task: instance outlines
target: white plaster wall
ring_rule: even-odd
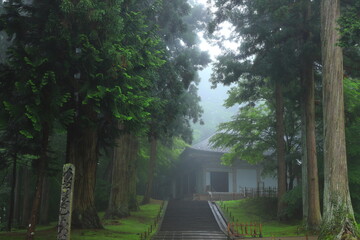
[[[257,186],[257,173],[256,169],[237,169],[236,184],[237,182],[237,192],[242,188],[246,187],[249,188],[256,188]]]

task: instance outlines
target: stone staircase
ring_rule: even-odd
[[[166,211],[160,230],[153,238],[153,240],[191,239],[198,240],[203,239],[212,240],[225,240],[227,239],[224,233],[220,229],[209,206],[207,201],[169,201]]]

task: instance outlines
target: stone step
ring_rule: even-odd
[[[152,238],[154,240],[176,240],[180,239],[189,240],[191,239],[196,240],[200,240],[204,239],[209,240],[225,240],[227,239],[225,235],[221,232],[213,231],[159,231],[157,235]]]
[[[170,201],[167,208],[160,231],[220,231],[219,227],[208,205],[207,201]]]
[[[179,239],[188,240],[226,240],[227,238],[224,233],[220,229],[216,221],[207,201],[169,201],[161,226],[160,231],[151,239],[156,240],[181,240]]]

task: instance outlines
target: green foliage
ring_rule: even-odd
[[[298,233],[299,226],[299,222],[294,221],[285,223],[281,223],[276,220],[277,218],[276,204],[277,204],[276,198],[257,198],[253,199],[246,199],[231,201],[227,201],[223,202],[223,210],[224,206],[228,208],[234,218],[240,223],[246,223],[253,222],[262,224],[263,234],[264,237],[283,237],[296,236],[302,233]]]
[[[133,239],[135,240],[139,239],[139,234],[147,230],[154,220],[159,211],[161,202],[161,201],[149,204],[140,206],[140,210],[136,212],[132,212],[130,217],[119,220],[112,220],[104,221],[104,230],[71,230],[71,239],[80,240],[94,240],[98,239],[111,240],[129,240]],[[57,229],[56,226],[57,222],[52,222],[50,226],[40,226],[39,230],[36,234],[36,239],[43,240],[47,240],[53,238],[56,234]],[[24,238],[24,230],[18,230],[11,233],[0,233],[0,238],[3,239],[15,240],[19,240]],[[103,216],[103,212],[98,215]]]
[[[358,49],[358,45],[360,41],[360,5],[359,1],[349,1],[345,3],[344,4],[344,8],[342,11],[342,15],[339,21],[340,26],[341,38],[340,42],[341,46],[346,47],[357,46]]]
[[[342,1],[342,10],[341,16],[339,20],[341,37],[339,44],[343,48],[344,56],[344,68],[346,75],[355,78],[360,78],[360,70],[358,66],[358,62],[360,61],[360,50],[359,46],[360,40],[360,3],[357,1],[351,0],[349,1]]]
[[[190,125],[190,121],[197,122],[201,116],[202,110],[199,104],[200,99],[197,95],[197,84],[198,80],[197,71],[201,69],[209,63],[209,57],[207,53],[200,51],[197,45],[196,25],[198,21],[199,15],[192,15],[195,13],[186,0],[175,0],[173,1],[163,1],[156,7],[156,15],[149,15],[151,22],[157,30],[157,35],[161,38],[164,55],[166,62],[162,67],[148,76],[151,78],[152,84],[149,88],[149,94],[152,98],[157,99],[149,108],[151,119],[149,123],[149,133],[165,141],[173,137],[178,136],[190,143],[192,139]]]
[[[235,88],[233,86],[229,92],[229,96],[224,105],[230,107],[240,103],[239,112],[232,117],[232,121],[226,122],[219,125],[217,133],[210,139],[210,143],[215,147],[228,149],[229,152],[224,154],[222,158],[223,163],[230,164],[236,159],[240,159],[253,163],[261,163],[264,167],[263,174],[269,175],[273,175],[276,171],[275,151],[276,147],[275,116],[273,102],[273,97],[271,91],[267,86],[268,80],[259,77],[255,77],[250,79],[242,79]],[[293,179],[300,174],[300,168],[297,161],[300,157],[300,123],[297,103],[291,100],[285,102],[285,125],[286,160],[290,179]],[[294,90],[284,91],[284,95],[290,97]]]
[[[223,154],[222,161],[227,164],[231,163],[236,159],[240,159],[245,160],[251,163],[258,163],[264,160],[264,152],[274,147],[274,133],[272,112],[266,104],[260,104],[255,107],[243,107],[239,113],[240,114],[234,116],[232,121],[220,124],[218,129],[218,133],[212,137],[210,141],[214,147],[220,147],[229,148],[231,152]]]
[[[214,1],[218,9],[215,14],[215,18],[209,27],[211,32],[217,36],[218,27],[221,22],[228,21],[234,25],[236,34],[231,35],[240,43],[238,51],[230,51],[219,57],[214,69],[213,82],[227,84],[238,81],[242,78],[258,76],[269,77],[271,81],[279,81],[283,83],[289,82],[296,79],[300,73],[299,68],[302,64],[301,58],[306,57],[310,60],[316,56],[320,56],[318,47],[320,39],[313,37],[311,41],[303,42],[304,32],[309,31],[312,36],[317,36],[319,23],[319,6],[318,1],[310,1],[312,15],[308,19],[306,16],[307,11],[305,1],[290,2],[285,0],[275,1],[264,0],[246,1]]]
[[[302,189],[301,185],[297,185],[296,187],[286,193],[282,198],[286,206],[283,213],[285,218],[294,220],[296,219],[301,220],[302,218]]]
[[[360,151],[359,147],[360,143],[360,102],[360,83],[358,79],[345,79],[344,83],[345,101],[346,132],[347,155],[348,161],[348,170],[350,190],[351,197],[353,203],[356,203],[360,201],[360,174],[359,176],[360,166],[359,162],[360,156]],[[360,209],[359,204],[353,204],[356,219],[360,219]]]

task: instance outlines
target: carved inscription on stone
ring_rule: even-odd
[[[73,195],[73,191],[75,176],[75,168],[73,164],[65,164],[63,168],[62,186],[61,191],[60,208],[59,212],[58,233],[57,240],[70,240],[71,224],[72,202]]]

